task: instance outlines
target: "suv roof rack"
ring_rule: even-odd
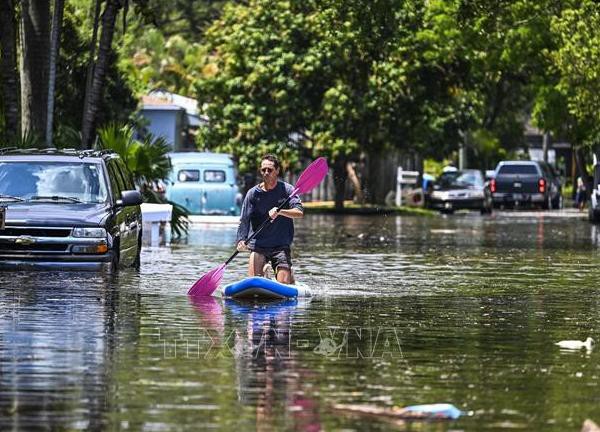
[[[115,150],[109,149],[103,149],[99,150],[95,149],[89,149],[83,150],[72,148],[61,149],[53,148],[25,148],[9,147],[7,148],[0,148],[0,155],[9,154],[51,154],[71,156],[77,156],[81,158],[88,157],[103,157],[101,156],[116,154]]]
[[[16,147],[8,147],[4,148],[0,148],[0,154],[2,154],[14,151],[15,150],[20,150]]]

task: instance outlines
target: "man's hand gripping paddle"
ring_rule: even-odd
[[[320,157],[311,163],[300,176],[291,194],[277,209],[278,212],[289,203],[292,196],[309,192],[317,186],[326,177],[328,170],[327,160],[323,157]],[[188,295],[193,296],[210,296],[218,287],[223,276],[226,267],[240,252],[236,250],[226,262],[213,269],[201,277],[188,291]],[[246,245],[254,238],[272,221],[268,217],[249,238],[244,241]]]

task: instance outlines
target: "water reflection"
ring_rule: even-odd
[[[222,262],[233,252],[235,228],[201,229],[186,242],[167,248],[143,250],[141,272],[122,272],[116,279],[73,273],[0,273],[0,429],[197,430],[199,426],[220,430],[386,430],[390,426],[368,419],[346,419],[330,411],[330,403],[365,403],[385,406],[449,402],[472,414],[454,423],[421,427],[425,430],[577,430],[586,416],[600,421],[595,395],[599,385],[598,351],[561,352],[554,344],[560,340],[598,338],[600,261],[598,228],[583,221],[544,217],[457,215],[451,218],[309,216],[298,223],[295,259],[297,276],[317,293],[310,303],[240,304],[213,298],[191,302],[184,293],[200,275]],[[226,268],[225,284],[245,275],[245,258],[239,257]]]
[[[189,297],[189,300],[199,315],[201,328],[209,329],[217,335],[222,336],[225,330],[225,321],[221,304],[221,301],[215,297]]]
[[[187,236],[177,241],[178,244],[185,245],[201,245],[205,247],[214,246],[233,245],[235,244],[237,229],[237,225],[231,224],[197,224],[191,226]]]
[[[293,299],[266,304],[224,300],[224,306],[227,310],[228,320],[234,334],[233,349],[237,385],[238,401],[241,405],[255,407],[254,426],[257,431],[277,430],[320,431],[321,427],[318,408],[319,404],[311,395],[312,390],[304,385],[306,376],[313,375],[298,364],[296,351],[293,345],[293,324],[296,317],[308,306],[308,301],[300,301]],[[209,321],[213,330],[217,309],[214,304],[207,308],[205,303],[200,307],[194,302],[204,322]],[[227,328],[223,328],[223,333],[228,332]]]
[[[110,278],[84,274],[83,276],[60,273],[13,273],[7,278],[3,276],[0,294],[0,367],[0,408],[5,415],[1,416],[0,428],[31,430],[35,429],[94,428],[101,426],[109,403],[107,389],[112,357],[115,349],[114,336],[118,325],[130,326],[131,314],[121,316],[122,308],[135,311],[129,308],[137,299],[115,288]],[[63,278],[71,279],[67,285],[62,282]]]

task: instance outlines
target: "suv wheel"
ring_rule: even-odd
[[[480,213],[483,214],[490,214],[492,213],[495,206],[491,194],[485,194],[481,209],[480,208]]]
[[[118,272],[120,263],[119,249],[120,250],[118,241],[116,241],[113,246],[113,254],[111,262],[111,271],[113,274]]]
[[[552,202],[551,197],[549,194],[544,200],[542,207],[543,210],[548,210],[552,208]]]
[[[555,209],[562,209],[563,207],[563,198],[561,193],[560,192],[554,200],[552,200],[552,208]]]
[[[138,245],[137,249],[136,256],[132,265],[132,267],[136,270],[140,270],[141,258],[142,241],[142,237],[141,232],[138,238]]]

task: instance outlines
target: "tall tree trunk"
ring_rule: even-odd
[[[361,184],[360,180],[352,163],[348,162],[346,165],[346,167],[348,178],[351,182],[353,186],[355,195],[355,202],[363,206],[365,202],[364,195]]]
[[[83,107],[83,113],[87,108],[88,104],[89,96],[91,92],[93,77],[95,66],[95,61],[97,41],[97,37],[99,25],[99,20],[101,8],[102,0],[95,0],[94,13],[93,30],[92,37],[90,42],[89,51],[89,59],[87,71],[86,76],[86,86],[85,90]]]
[[[589,191],[593,188],[592,179],[591,180],[587,168],[587,164],[585,152],[583,147],[578,145],[574,147],[575,155],[575,159],[577,167],[578,175],[582,178],[585,183],[587,190]],[[576,184],[576,177],[573,184]]]
[[[577,168],[578,174],[584,178],[588,176],[588,173],[586,165],[586,160],[584,152],[584,148],[581,146],[575,146],[575,157]]]
[[[346,162],[346,157],[338,156],[334,162],[334,167],[333,173],[334,177],[335,197],[335,211],[342,211],[344,207],[345,189],[346,181],[347,177]]]
[[[62,26],[62,21],[64,6],[64,0],[55,0],[54,5],[52,24],[49,71],[48,88],[47,120],[46,125],[46,147],[52,147],[53,124],[54,104],[55,97],[54,93],[55,89],[56,71],[56,66],[60,43],[60,30]]]
[[[117,15],[122,6],[121,0],[107,0],[106,6],[103,13],[102,20],[102,30],[98,50],[98,58],[94,70],[90,91],[86,98],[86,106],[84,106],[82,129],[82,144],[84,148],[91,148],[95,134],[95,126],[97,113],[102,99],[104,86],[104,81],[112,48],[112,43]]]
[[[32,132],[43,138],[45,132],[48,89],[49,22],[50,10],[48,0],[21,0],[22,49],[21,86],[22,129],[23,133]]]
[[[544,132],[543,137],[542,150],[543,148],[543,161],[547,163],[548,163],[549,146],[550,140],[550,136],[549,132]]]
[[[3,110],[5,130],[4,136],[5,142],[14,142],[20,137],[19,98],[19,81],[17,61],[17,24],[15,12],[15,6],[13,0],[0,0],[0,51],[1,55],[0,60],[0,93],[3,103]]]

